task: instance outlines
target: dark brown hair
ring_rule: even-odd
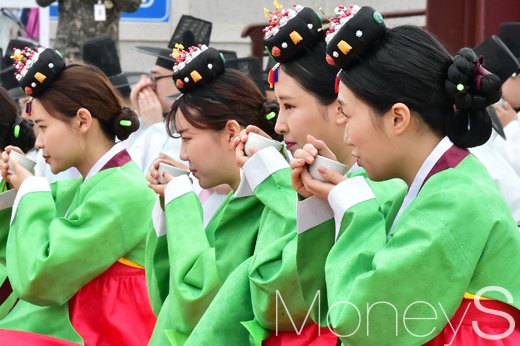
[[[18,146],[24,153],[34,148],[35,140],[35,135],[32,124],[29,120],[21,118],[18,114],[18,108],[15,102],[4,88],[0,86],[0,150],[3,151],[7,145],[11,145]],[[18,124],[20,130],[16,130],[19,135],[15,136],[15,128]]]
[[[173,137],[179,137],[175,125],[175,115],[179,109],[190,124],[197,128],[221,131],[229,120],[236,120],[241,126],[254,125],[260,128],[273,138],[279,139],[274,130],[276,118],[269,119],[265,116],[272,112],[278,113],[278,104],[274,101],[266,99],[253,81],[245,74],[237,70],[227,69],[224,73],[206,85],[183,95],[174,103],[166,119],[168,134]]]
[[[96,67],[90,65],[74,64],[65,68],[60,75],[44,93],[37,98],[44,108],[52,115],[65,120],[75,117],[78,109],[85,108],[89,110],[93,117],[98,120],[105,134],[110,138],[117,136],[120,140],[124,140],[139,127],[139,121],[135,111],[122,106],[122,98],[103,73]]]

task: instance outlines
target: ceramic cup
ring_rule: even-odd
[[[315,179],[321,181],[325,181],[317,169],[321,166],[334,171],[342,175],[346,174],[348,170],[347,166],[337,161],[318,155],[308,169],[311,176]]]
[[[14,174],[14,172],[11,161],[13,158],[21,164],[24,168],[33,173],[34,173],[34,169],[36,162],[15,151],[11,151],[9,155],[9,159],[8,164],[9,166],[8,173],[13,174]]]
[[[180,176],[184,174],[189,174],[190,172],[186,170],[175,167],[161,162],[158,169],[159,175],[159,180],[160,184],[165,184],[166,182],[164,178],[163,173],[167,172],[169,174],[174,177]]]
[[[250,152],[250,148],[254,148],[258,151],[267,147],[273,146],[279,152],[282,148],[282,143],[251,132],[252,133],[248,133],[248,139],[245,145],[244,149],[246,156],[251,156]]]

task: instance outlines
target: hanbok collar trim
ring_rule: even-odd
[[[122,166],[124,164],[129,161],[130,157],[126,151],[124,144],[122,142],[118,142],[109,150],[96,162],[87,175],[84,180],[85,181],[89,179],[97,173],[105,169]],[[124,161],[127,154],[128,156],[128,160]]]
[[[444,137],[437,145],[423,163],[416,175],[406,195],[403,203],[393,223],[388,236],[392,233],[396,224],[409,205],[417,196],[419,192],[428,179],[435,174],[447,169],[456,167],[469,153],[468,149],[463,149],[456,146],[450,141],[448,137]]]

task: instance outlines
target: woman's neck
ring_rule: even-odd
[[[241,180],[240,171],[238,168],[236,171],[227,183],[232,189],[234,191],[236,191],[237,190],[239,185],[240,185]]]
[[[97,145],[87,146],[81,160],[76,166],[81,175],[85,178],[88,174],[92,168],[100,158],[104,155],[113,147],[114,143],[108,140],[101,142]]]
[[[409,151],[405,152],[402,160],[398,160],[403,162],[400,176],[410,188],[418,172],[428,157],[433,151],[442,139],[441,136],[432,133],[430,134],[424,134],[418,137],[405,148],[413,148],[413,150],[408,149]]]

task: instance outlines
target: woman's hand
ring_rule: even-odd
[[[312,196],[311,192],[307,190],[303,182],[302,177],[303,171],[308,171],[306,164],[305,159],[308,155],[308,153],[301,149],[299,149],[294,152],[293,157],[290,162],[290,166],[292,170],[291,175],[291,182],[294,189],[299,195],[305,198]]]
[[[343,175],[335,172],[324,167],[319,167],[318,171],[327,182],[324,182],[314,179],[310,174],[307,166],[312,164],[317,156],[320,155],[336,161],[336,157],[323,141],[319,140],[308,134],[307,142],[302,149],[298,149],[294,154],[294,157],[291,163],[292,172],[291,177],[292,184],[297,193],[306,198],[312,195],[315,195],[326,200],[330,191],[337,184],[346,179]]]
[[[4,151],[1,155],[1,164],[0,168],[2,176],[14,189],[18,190],[25,179],[34,175],[26,169],[14,158],[11,161],[11,163],[14,173],[8,173],[9,167],[9,154],[14,151],[22,155],[24,155],[23,151],[19,148],[14,146],[7,146]]]
[[[313,178],[309,173],[308,169],[303,169],[301,176],[302,183],[306,191],[313,195],[315,195],[325,200],[327,200],[330,192],[336,185],[347,179],[346,177],[332,170],[326,168],[322,166],[318,167],[318,171],[323,178],[324,178],[325,182],[320,181]]]
[[[269,139],[273,139],[271,137],[258,127],[250,125],[240,132],[240,134],[234,140],[234,147],[236,155],[236,162],[238,167],[242,168],[249,158],[245,152],[245,143],[247,142],[249,133],[255,133]],[[252,156],[258,150],[253,147],[250,150],[249,156]]]
[[[158,159],[155,160],[146,177],[149,183],[149,187],[155,192],[160,195],[164,197],[164,192],[166,185],[170,182],[173,177],[168,172],[164,172],[163,176],[165,183],[161,184],[159,180],[160,176],[159,171],[159,164],[163,163],[185,170],[190,170],[187,166],[182,163],[178,162],[174,160],[169,156],[161,152]]]
[[[139,114],[142,120],[143,120],[144,128],[148,127],[163,120],[163,110],[161,102],[154,91],[151,87],[146,87],[141,90],[137,97],[138,106]]]
[[[328,147],[324,141],[317,139],[311,135],[307,135],[307,143],[303,146],[303,150],[307,152],[308,155],[304,158],[307,164],[312,164],[316,156],[319,155],[336,161],[337,159],[335,155]]]

